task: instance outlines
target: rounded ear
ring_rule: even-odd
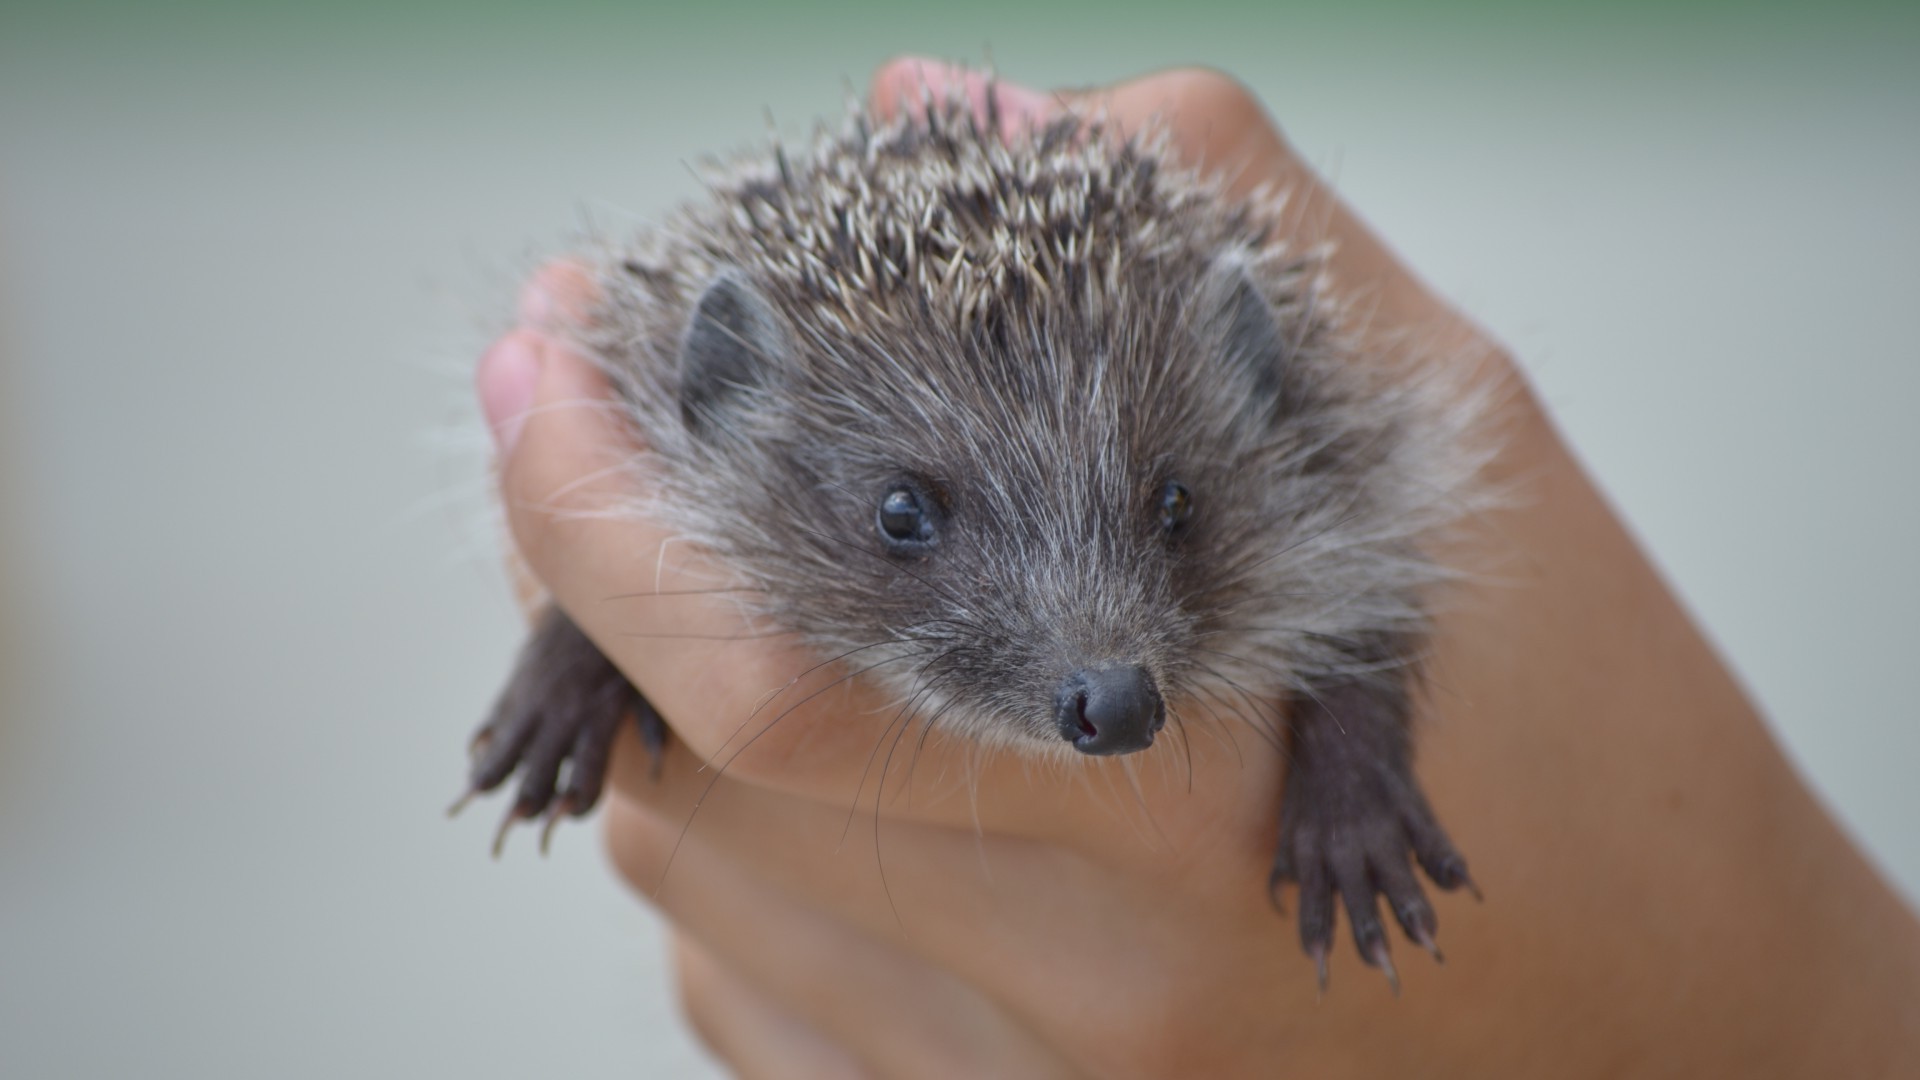
[[[682,340],[679,362],[679,397],[683,420],[694,433],[702,436],[726,429],[728,414],[753,390],[771,383],[789,355],[788,331],[775,309],[741,271],[730,268],[719,271],[701,293]]]
[[[1216,351],[1226,365],[1245,372],[1251,392],[1251,404],[1269,416],[1289,407],[1289,386],[1294,346],[1280,320],[1250,272],[1245,254],[1234,250],[1220,256],[1209,271],[1199,295],[1203,310],[1197,322],[1205,347]]]

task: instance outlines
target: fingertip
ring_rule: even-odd
[[[591,406],[612,404],[615,393],[607,372],[571,343],[568,332],[584,326],[599,295],[599,285],[590,269],[572,260],[556,260],[541,267],[528,281],[520,296],[519,310],[522,326],[502,340],[514,343],[516,350],[532,347],[539,354],[528,409],[535,414],[568,413],[555,425],[575,431],[588,430],[597,425],[583,422],[578,414],[583,409],[596,416],[606,416],[606,410]]]
[[[495,342],[482,356],[475,373],[475,387],[485,417],[495,441],[496,453],[503,458],[511,454],[518,441],[527,416],[533,405],[541,375],[543,352],[539,338],[526,331],[513,331]]]
[[[990,84],[982,83],[974,108],[977,115],[985,111],[985,95],[989,88],[993,92],[1003,136],[1011,136],[1051,119],[1063,109],[1058,99],[1020,84],[995,80]]]
[[[916,56],[900,56],[883,63],[875,72],[870,82],[869,105],[874,114],[882,120],[893,120],[905,109],[917,110],[923,93],[947,85],[950,65],[928,58]]]
[[[500,480],[509,523],[518,548],[536,574],[551,586],[554,571],[547,542],[554,540],[552,521],[578,514],[595,515],[624,500],[629,476],[614,466],[632,455],[631,436],[620,420],[609,378],[580,352],[526,330],[509,337],[530,339],[540,346],[539,367],[533,393],[514,434],[515,443],[510,454],[503,453]]]
[[[892,120],[904,111],[923,116],[925,103],[958,90],[963,93],[975,118],[998,117],[1002,135],[1011,137],[1058,114],[1061,104],[1052,96],[1017,83],[996,79],[983,72],[926,57],[904,56],[890,60],[877,69],[870,86],[870,107],[881,120]],[[992,109],[989,108],[988,93],[992,94]]]
[[[517,313],[521,325],[536,330],[555,329],[564,321],[579,322],[598,296],[598,286],[591,272],[580,263],[567,259],[558,259],[543,265],[524,285],[518,298]]]

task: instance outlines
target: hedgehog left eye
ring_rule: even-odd
[[[1193,500],[1188,488],[1177,482],[1169,482],[1162,490],[1159,502],[1160,521],[1163,531],[1169,534],[1174,533],[1190,519],[1193,511]]]
[[[876,511],[876,525],[881,536],[891,549],[900,552],[918,552],[931,546],[935,538],[934,523],[918,492],[909,487],[899,487],[887,493]]]

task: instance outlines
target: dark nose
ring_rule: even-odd
[[[1061,735],[1083,754],[1112,755],[1128,753],[1148,748],[1165,721],[1165,706],[1151,675],[1138,666],[1078,670],[1063,682],[1056,697],[1056,722]]]

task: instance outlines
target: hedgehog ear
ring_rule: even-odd
[[[726,414],[747,393],[770,382],[788,352],[787,332],[774,308],[744,274],[734,269],[721,270],[700,295],[681,344],[679,393],[682,416],[691,431],[702,435],[724,426]]]
[[[1251,402],[1264,413],[1271,415],[1287,406],[1287,393],[1293,349],[1276,313],[1252,277],[1243,254],[1235,252],[1217,259],[1200,294],[1207,314],[1201,321],[1207,347],[1216,351],[1224,363],[1245,372],[1252,391]]]

